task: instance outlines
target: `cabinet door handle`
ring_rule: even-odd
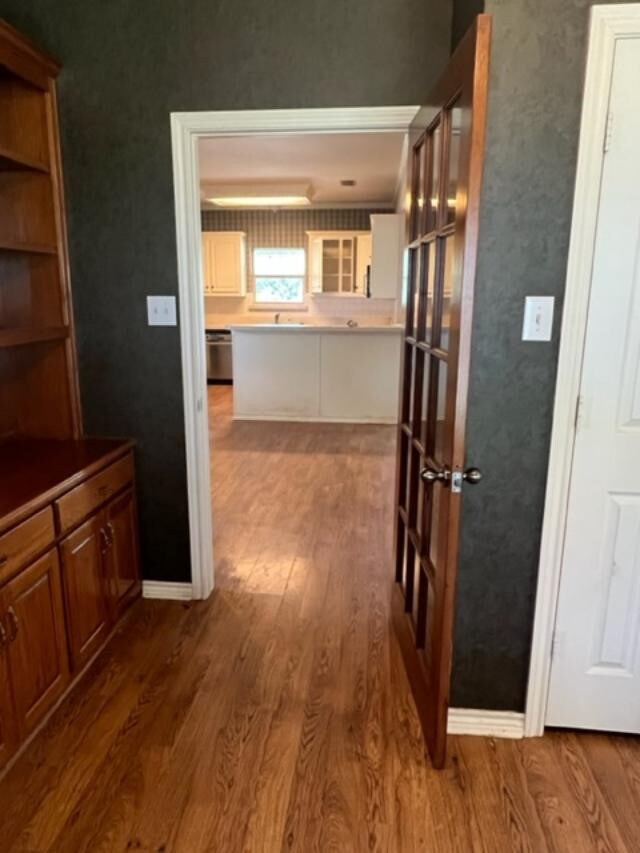
[[[8,609],[7,614],[9,622],[9,643],[14,642],[17,636],[19,628],[19,621],[14,609],[11,605]]]
[[[7,633],[2,621],[0,621],[0,648],[5,647],[8,643]]]
[[[107,551],[109,546],[109,542],[107,533],[104,527],[102,527],[99,532],[101,541],[101,553],[104,555]]]
[[[113,544],[115,534],[114,529],[112,522],[108,522],[107,524],[107,528],[109,532],[109,546],[111,547]]]

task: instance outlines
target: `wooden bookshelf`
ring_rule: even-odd
[[[48,164],[39,161],[21,152],[15,151],[5,147],[0,146],[0,171],[17,171],[30,170],[38,172],[48,173],[49,169]]]
[[[4,22],[0,23],[0,435],[63,439],[79,437],[82,433],[68,264],[57,118],[55,81],[60,66]]]
[[[47,341],[59,341],[64,340],[69,337],[69,331],[68,327],[60,327],[38,328],[27,327],[23,328],[0,329],[0,348],[6,348],[18,346],[22,346]]]
[[[0,631],[0,770],[14,759],[103,646],[126,609],[141,593],[132,441],[82,436],[57,123],[55,79],[59,69],[56,63],[0,19],[0,626],[13,626]]]
[[[0,251],[42,254],[48,254],[57,255],[58,251],[57,246],[48,244],[31,242],[27,242],[9,238],[0,238]]]

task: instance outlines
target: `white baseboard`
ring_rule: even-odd
[[[193,596],[191,583],[164,582],[158,581],[143,581],[142,588],[142,592],[143,598],[152,599],[162,599],[182,601],[191,600]]]
[[[468,709],[464,708],[449,708],[447,732],[451,734],[460,735],[476,735],[481,736],[519,739],[524,737],[524,714],[516,712]]]

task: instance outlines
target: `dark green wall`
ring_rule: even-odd
[[[522,710],[525,701],[558,348],[562,297],[564,291],[588,29],[588,0],[486,0],[486,11],[494,16],[487,142],[482,206],[467,439],[468,463],[479,466],[486,477],[476,490],[468,489],[464,496],[462,551],[459,579],[452,703],[456,706]],[[556,296],[553,340],[550,344],[520,341],[525,294]]]
[[[137,438],[144,575],[149,578],[182,581],[190,579],[179,336],[177,330],[146,327],[145,295],[177,293],[177,282],[169,124],[169,111],[405,104],[421,102],[446,61],[450,37],[451,0],[352,0],[348,3],[324,0],[255,0],[207,2],[197,0],[0,0],[0,15],[59,58],[64,67],[59,83],[62,147],[66,181],[72,276],[78,336],[81,386],[87,432],[133,436]]]
[[[484,0],[453,0],[452,28],[451,39],[452,51],[456,47],[462,37],[471,26],[476,16],[485,11],[485,4]]]

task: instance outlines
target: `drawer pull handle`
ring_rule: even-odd
[[[12,606],[8,608],[7,614],[9,621],[9,643],[14,642],[17,636],[19,627],[19,623],[18,618],[13,607]]]

